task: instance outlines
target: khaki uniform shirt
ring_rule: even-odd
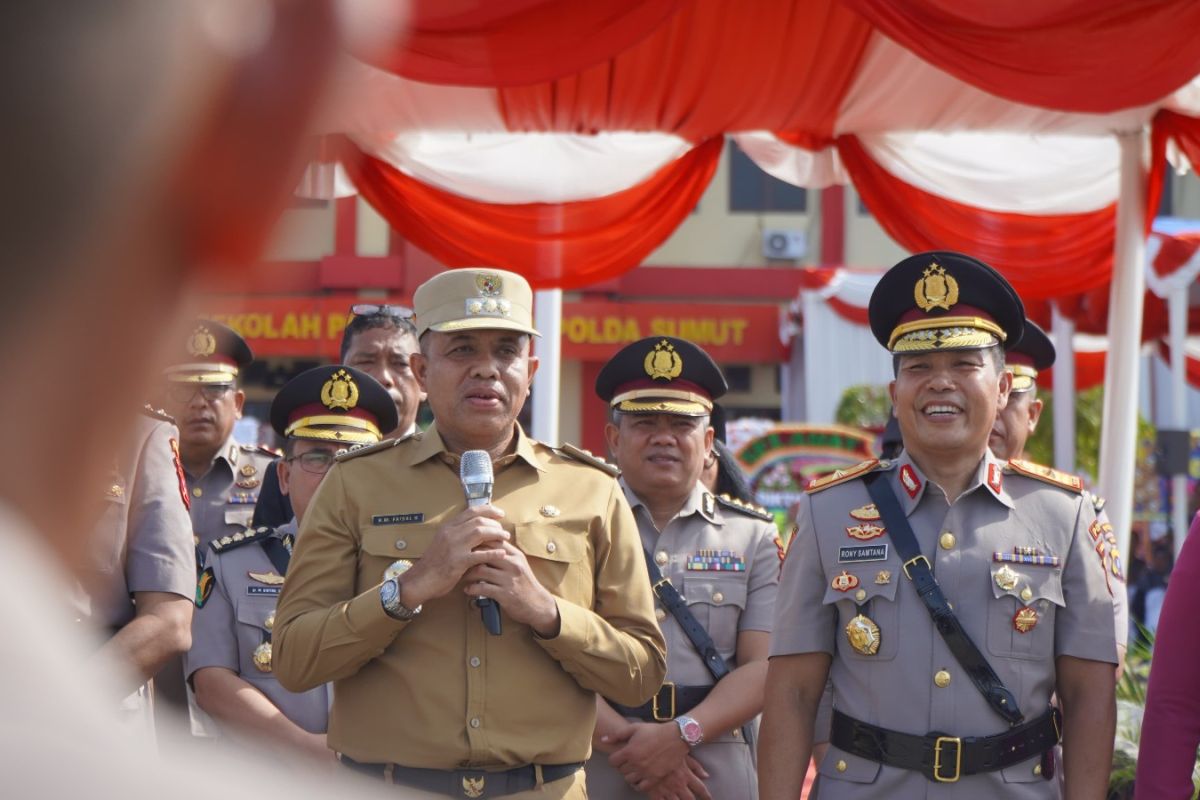
[[[87,556],[84,571],[84,593],[77,596],[75,605],[80,616],[111,633],[132,621],[136,613],[132,599],[133,592],[165,592],[192,598],[196,584],[191,522],[184,502],[181,473],[175,456],[178,434],[174,425],[161,419],[140,416],[128,448],[116,459],[109,482],[104,487],[104,510],[86,545]]]
[[[325,733],[328,722],[329,692],[324,684],[299,694],[284,690],[275,678],[270,663],[265,670],[255,664],[254,652],[265,643],[271,643],[276,614],[276,605],[282,586],[275,582],[278,571],[257,539],[217,552],[210,550],[206,565],[213,570],[214,584],[208,600],[194,614],[192,627],[193,645],[185,659],[185,673],[190,681],[198,670],[208,667],[229,669],[264,694],[288,719],[310,733]],[[278,539],[295,535],[296,527],[294,521],[268,535]]]
[[[649,699],[665,675],[664,643],[654,617],[652,596],[634,519],[616,480],[610,474],[527,438],[518,426],[515,452],[496,465],[493,504],[507,513],[502,524],[527,556],[534,575],[557,597],[562,626],[558,636],[545,640],[504,614],[502,636],[487,635],[477,607],[458,587],[431,602],[409,623],[392,619],[382,609],[378,591],[385,569],[397,559],[420,559],[440,525],[466,508],[456,457],[447,453],[436,429],[342,459],[326,476],[307,511],[277,614],[275,673],[285,687],[300,691],[332,680],[335,689],[328,736],[330,747],[358,761],[440,769],[570,763],[587,759],[595,718],[595,692],[633,706]]]
[[[209,472],[200,479],[187,474],[187,486],[191,499],[191,516],[197,543],[197,552],[202,558],[207,556],[209,546],[213,540],[246,530],[250,525],[264,475],[278,456],[262,447],[239,444],[231,437],[218,453]]]
[[[736,668],[737,635],[743,631],[771,632],[780,567],[775,523],[715,497],[698,484],[674,519],[659,533],[646,506],[622,480],[624,490],[638,523],[642,546],[653,554],[657,565],[688,603],[689,610],[710,635],[716,647],[732,668]],[[704,782],[714,798],[752,798],[758,796],[753,757],[738,728],[724,736],[706,741],[691,752],[712,776]],[[667,679],[679,685],[706,686],[715,683],[711,673],[675,618],[659,606],[655,610],[667,644]],[[640,797],[608,763],[608,754],[597,754],[587,765],[590,794],[608,800]]]
[[[907,455],[880,466],[958,619],[1030,721],[1046,711],[1055,683],[1055,658],[1060,655],[1116,663],[1112,601],[1087,529],[1094,515],[1080,494],[1010,470],[988,452],[968,489],[951,506],[938,486],[929,483]],[[1007,731],[1007,723],[989,707],[933,626],[926,608],[903,573],[900,559],[887,535],[866,526],[884,527],[882,520],[862,520],[871,501],[861,476],[804,496],[798,506],[798,528],[784,563],[771,656],[824,651],[832,656],[831,677],[834,707],[856,719],[896,731],[917,734],[939,731],[955,736],[989,736]],[[917,772],[881,765],[831,746],[820,767],[822,800],[875,797],[922,798],[1057,798],[1058,786],[1035,773],[1039,758],[948,784],[936,784]],[[867,656],[850,647],[845,627],[860,610],[879,626],[879,652]],[[1019,547],[1059,559],[1056,566],[999,561],[996,554],[1011,554]],[[1013,617],[1025,606],[1037,612],[1036,624],[1025,633],[1017,629]],[[940,670],[949,674],[949,683],[940,688],[933,679]],[[1019,576],[1014,584],[999,572],[1006,567]]]

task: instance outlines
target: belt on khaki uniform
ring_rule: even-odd
[[[682,714],[687,714],[704,700],[712,690],[712,686],[679,685],[667,680],[660,688],[651,700],[639,706],[631,707],[609,702],[621,716],[634,717],[647,722],[667,722]]]
[[[501,771],[467,770],[443,770],[407,767],[395,764],[367,763],[358,762],[343,754],[339,756],[342,764],[356,771],[385,782],[439,794],[449,797],[478,798],[500,797],[532,790],[538,786],[538,776],[540,771],[541,783],[548,784],[574,774],[585,765],[581,762],[552,765],[528,765]]]
[[[930,780],[945,783],[957,782],[960,777],[998,770],[1049,752],[1061,738],[1061,715],[1057,709],[1052,708],[1039,718],[1015,727],[1003,733],[986,737],[953,737],[934,732],[922,736],[892,731],[857,720],[835,709],[832,718],[830,743],[843,751],[883,764],[922,773]],[[1042,777],[1049,780],[1054,773],[1043,758]]]

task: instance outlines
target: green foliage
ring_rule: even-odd
[[[836,421],[840,424],[867,429],[880,430],[886,425],[891,409],[891,400],[886,386],[874,385],[856,385],[846,389],[841,398],[836,411]]]
[[[1076,395],[1075,417],[1076,435],[1076,456],[1077,470],[1086,473],[1094,479],[1097,475],[1103,407],[1103,387],[1095,387]],[[1039,388],[1038,397],[1043,400],[1044,406],[1038,428],[1025,446],[1030,459],[1041,464],[1054,464],[1053,445],[1053,394]]]

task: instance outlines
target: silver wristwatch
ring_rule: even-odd
[[[703,742],[703,731],[699,722],[691,716],[682,715],[675,718],[675,723],[679,726],[680,738],[690,747],[694,747]]]
[[[408,621],[419,615],[422,609],[420,605],[413,609],[408,608],[401,603],[400,598],[401,593],[399,580],[395,577],[390,577],[380,585],[380,598],[383,609],[388,616],[399,621]]]

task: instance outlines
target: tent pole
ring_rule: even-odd
[[[1057,303],[1051,302],[1052,319],[1051,336],[1057,356],[1053,367],[1053,436],[1054,462],[1057,469],[1071,473],[1076,472],[1075,379],[1075,356],[1073,343],[1074,322],[1059,310]]]
[[[561,325],[563,292],[560,288],[535,291],[535,325],[542,336],[537,340],[536,351],[540,364],[534,377],[533,396],[532,434],[533,438],[552,445],[559,445],[559,413],[561,358]]]
[[[1127,559],[1130,544],[1136,459],[1138,406],[1139,353],[1141,346],[1142,312],[1144,292],[1146,173],[1143,163],[1146,141],[1144,130],[1118,134],[1120,153],[1120,190],[1117,208],[1113,274],[1110,290],[1108,340],[1108,358],[1104,387],[1103,425],[1100,449],[1099,488],[1108,501],[1107,509],[1121,553]]]
[[[1168,297],[1171,387],[1172,413],[1172,428],[1182,431],[1187,430],[1186,399],[1186,360],[1185,343],[1187,320],[1188,286],[1172,286]],[[1187,475],[1176,475],[1171,478],[1172,528],[1174,535],[1174,553],[1178,556],[1188,529],[1187,509],[1188,505]]]

